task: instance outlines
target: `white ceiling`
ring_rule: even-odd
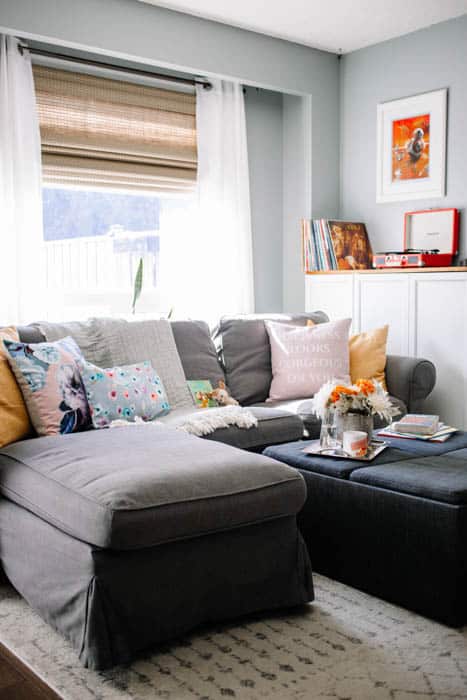
[[[157,5],[284,39],[334,52],[348,52],[414,31],[421,28],[467,13],[467,0],[268,0],[161,0],[140,0],[150,4]]]

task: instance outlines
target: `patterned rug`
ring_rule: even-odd
[[[166,700],[225,700],[231,698],[243,700],[331,699],[348,700],[450,700],[467,697],[467,630],[453,630],[320,576],[316,576],[316,602],[302,610],[245,619],[235,624],[205,628],[177,643],[167,646],[127,667],[121,667],[102,673],[87,671],[80,666],[72,649],[36,615],[8,585],[0,585],[0,640],[16,653],[67,700],[111,700],[159,698]]]

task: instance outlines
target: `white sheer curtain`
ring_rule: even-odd
[[[197,85],[198,194],[200,225],[199,244],[210,259],[214,273],[205,289],[206,307],[217,316],[229,313],[249,313],[254,311],[254,287],[247,142],[244,98],[242,86],[235,82],[213,80],[211,90]]]
[[[170,306],[174,306],[176,314],[202,318],[213,324],[223,314],[254,312],[254,287],[248,161],[244,97],[241,84],[213,79],[210,91],[198,85],[196,113],[198,157],[198,188],[191,216],[184,230],[174,225],[173,234],[167,235],[167,245],[172,247],[171,257],[175,264],[166,266],[174,273],[172,277]]]
[[[0,277],[0,325],[36,320],[45,315],[43,305],[44,273],[42,257],[41,147],[30,56],[27,51],[20,53],[17,39],[11,36],[0,35],[0,258],[1,262]]]

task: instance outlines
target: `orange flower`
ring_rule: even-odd
[[[340,385],[339,385],[335,387],[335,391],[341,394],[350,395],[356,395],[358,392],[351,388],[346,386]]]
[[[342,395],[346,395],[351,396],[357,395],[358,392],[350,388],[343,385],[337,385],[331,393],[330,400],[332,403],[336,403]]]
[[[374,384],[371,380],[362,379],[358,379],[356,383],[356,386],[358,386],[361,392],[366,396],[375,392],[376,388]]]

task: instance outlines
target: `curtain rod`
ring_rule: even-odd
[[[79,64],[116,71],[128,73],[134,75],[156,79],[168,82],[188,85],[192,86],[201,85],[208,90],[212,89],[212,85],[208,80],[193,79],[176,76],[170,76],[163,74],[146,70],[122,66],[117,66],[109,63],[88,59],[70,56],[65,54],[57,53],[41,49],[30,48],[27,44],[19,43],[18,46],[21,55],[24,50],[28,50],[30,54],[67,61]]]

